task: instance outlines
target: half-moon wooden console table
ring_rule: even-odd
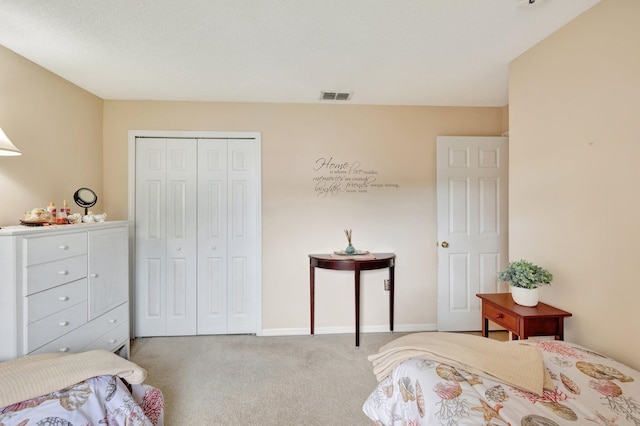
[[[334,257],[330,254],[310,254],[310,334],[314,335],[314,302],[315,280],[315,268],[338,270],[345,270],[354,271],[355,295],[355,341],[356,347],[359,347],[360,303],[360,271],[389,268],[390,296],[389,303],[389,313],[390,331],[393,331],[394,303],[394,281],[395,253],[371,253],[375,258],[355,255],[357,256]]]

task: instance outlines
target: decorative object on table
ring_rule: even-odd
[[[352,244],[352,230],[350,229],[345,229],[344,231],[348,241],[348,245],[344,252],[347,254],[354,254],[357,252],[356,251]]]
[[[343,256],[347,258],[352,258],[355,256],[369,255],[370,253],[369,251],[357,250],[356,250],[352,253],[348,253],[344,250],[339,250],[341,251],[334,251],[334,254],[339,256]]]
[[[47,208],[47,212],[49,213],[50,217],[50,223],[56,223],[57,215],[57,210],[54,202],[50,202]]]
[[[78,206],[85,209],[84,216],[88,215],[88,209],[96,204],[97,200],[97,196],[94,191],[88,188],[79,188],[74,194],[74,200]]]
[[[75,214],[70,214],[67,216],[67,220],[69,224],[74,224],[81,223],[82,221],[82,215],[79,213],[73,213]]]
[[[20,224],[27,226],[40,226],[49,225],[51,221],[51,216],[46,208],[33,208],[32,210],[25,212],[23,217],[20,221]]]
[[[552,274],[543,268],[524,260],[518,260],[520,261],[510,262],[506,269],[497,273],[497,280],[506,282],[510,285],[513,301],[519,305],[532,307],[538,305],[538,288],[543,285],[549,285],[553,278]]]
[[[89,211],[89,214],[83,215],[81,221],[84,223],[92,223],[96,222],[101,223],[105,221],[106,219],[107,214],[106,213],[98,214],[93,214],[93,213]]]

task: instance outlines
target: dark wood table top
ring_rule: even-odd
[[[343,260],[352,261],[363,261],[386,260],[390,259],[395,258],[395,253],[371,253],[376,259],[372,259],[366,255],[346,255],[318,254],[309,254],[308,256],[311,258],[324,260],[345,261]]]
[[[516,314],[521,317],[543,317],[547,316],[552,317],[569,317],[573,315],[566,311],[562,310],[541,302],[540,301],[536,307],[528,307],[516,304],[513,300],[511,293],[492,293],[488,294],[477,294],[476,296],[484,300],[488,303],[505,309]]]
[[[327,254],[309,254],[311,267],[317,267],[326,269],[343,270],[355,270],[357,268],[361,270],[366,270],[377,269],[395,266],[395,253],[371,253],[374,257],[363,255],[344,255],[346,256]]]

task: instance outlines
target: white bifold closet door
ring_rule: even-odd
[[[257,151],[251,140],[203,139],[137,138],[136,143],[136,231],[135,336],[158,336],[239,333],[255,333],[257,324],[257,257],[258,231],[257,192],[258,178],[256,174]]]
[[[198,141],[198,267],[197,288],[198,334],[256,333],[256,326],[258,269],[257,246],[258,221],[257,184],[257,154],[253,140],[227,140],[207,139]]]

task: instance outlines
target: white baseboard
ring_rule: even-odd
[[[309,335],[309,327],[299,328],[263,329],[261,335],[264,336],[284,336]],[[437,324],[403,324],[401,325],[394,325],[394,332],[412,332],[433,331],[437,330]],[[316,327],[313,333],[318,335],[325,334],[345,334],[354,333],[354,327]],[[361,333],[378,333],[389,332],[389,325],[373,325],[371,326],[362,326],[360,330]]]

